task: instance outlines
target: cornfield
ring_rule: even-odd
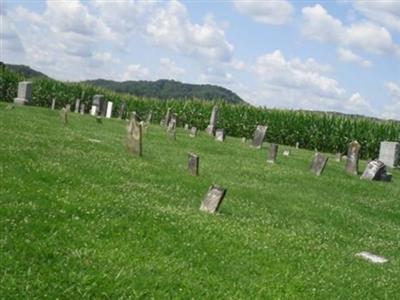
[[[222,102],[212,103],[194,99],[186,101],[176,100],[161,101],[156,99],[146,99],[130,95],[120,94],[104,89],[86,84],[62,82],[50,79],[33,79],[33,92],[31,106],[50,107],[52,99],[56,98],[56,108],[60,108],[68,104],[74,107],[75,99],[79,98],[86,108],[87,113],[90,109],[92,98],[95,94],[103,94],[107,100],[113,102],[113,116],[117,115],[122,103],[126,102],[128,111],[135,111],[143,118],[148,112],[153,111],[153,122],[159,123],[169,108],[178,115],[178,126],[182,126],[186,123],[199,129],[205,129],[208,124],[213,105],[218,104],[220,108],[219,112],[218,127],[226,130],[228,136],[251,138],[257,124],[268,125],[267,141],[287,145],[294,145],[298,142],[301,148],[326,152],[339,152],[346,153],[347,144],[353,140],[357,140],[362,146],[361,151],[361,157],[365,159],[373,159],[378,156],[380,141],[400,141],[400,122],[379,120],[330,114],[261,108],[248,105],[235,105]],[[1,72],[0,82],[1,96],[1,101],[12,102],[17,93],[18,82],[25,79],[21,76],[5,68]]]

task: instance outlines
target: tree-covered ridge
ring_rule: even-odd
[[[2,62],[0,62],[0,67],[3,68],[6,66],[9,69],[17,73],[18,73],[26,78],[40,77],[47,78],[48,78],[48,76],[25,65],[21,65],[5,64]]]

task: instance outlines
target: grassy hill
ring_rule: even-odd
[[[276,165],[265,163],[268,144],[259,151],[241,143],[240,139],[228,137],[225,143],[219,143],[203,133],[192,139],[183,129],[178,129],[177,141],[167,139],[163,128],[153,124],[144,138],[144,156],[139,158],[129,155],[124,148],[125,121],[114,119],[97,124],[93,117],[71,114],[69,126],[62,126],[57,111],[32,107],[17,107],[12,110],[5,109],[7,103],[0,103],[0,192],[1,216],[0,265],[1,275],[0,296],[5,299],[56,299],[122,298],[195,299],[399,299],[400,256],[399,249],[400,229],[400,171],[393,170],[393,183],[363,181],[344,172],[344,164],[330,160],[323,176],[316,177],[308,171],[313,152],[293,149],[290,157],[283,157],[281,153],[285,147],[281,145]],[[219,215],[210,215],[199,211],[200,204],[209,186],[214,183],[226,187],[228,191]],[[188,151],[200,154],[200,177],[189,176],[186,169]],[[375,265],[354,256],[363,249],[389,258],[389,263]],[[361,169],[367,164],[362,160]]]

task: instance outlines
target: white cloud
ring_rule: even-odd
[[[285,0],[268,0],[264,1],[246,0],[233,0],[234,5],[239,12],[243,14],[248,15],[257,22],[276,25],[280,25],[285,23],[289,21],[294,9],[290,2]]]
[[[351,95],[351,96],[344,104],[344,106],[345,110],[349,113],[365,115],[374,115],[373,109],[372,108],[369,102],[364,99],[359,93],[355,93]]]
[[[148,68],[144,67],[139,64],[131,64],[126,67],[121,79],[122,81],[141,80],[150,80],[150,73]]]
[[[166,78],[176,79],[180,79],[178,78],[185,73],[185,69],[180,67],[173,61],[168,58],[161,58],[160,61],[160,66],[161,70],[160,71],[160,75]]]
[[[382,116],[385,117],[383,118],[400,120],[400,83],[390,82],[386,82],[384,85],[391,98],[391,102],[388,104],[384,106]]]
[[[340,61],[356,63],[363,67],[367,68],[372,66],[372,63],[369,61],[364,59],[353,52],[349,49],[343,48],[338,48],[337,51],[338,56]]]
[[[205,69],[205,70],[200,76],[200,78],[199,78],[201,82],[207,84],[228,85],[233,83],[233,77],[231,73],[227,72],[224,68],[220,67],[209,67]]]
[[[400,32],[400,1],[396,0],[374,1],[356,0],[354,3],[354,7],[365,16],[371,20],[389,28]]]

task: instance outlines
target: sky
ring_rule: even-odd
[[[219,0],[165,1],[112,0],[108,1],[57,0],[37,1],[0,0],[0,60],[6,63],[25,64],[56,79],[71,81],[101,78],[119,81],[173,79],[188,83],[220,85],[229,89],[251,104],[270,108],[303,109],[340,112],[400,120],[400,0],[382,0],[293,1],[279,0],[269,1]]]

